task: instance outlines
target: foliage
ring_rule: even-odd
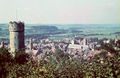
[[[120,78],[120,41],[117,41],[117,43],[102,44],[101,49],[103,49],[105,50],[98,54],[97,54],[92,58],[89,60],[85,60],[81,57],[75,57],[71,58],[69,54],[60,50],[58,50],[53,54],[49,56],[46,60],[34,60],[31,56],[27,55],[24,51],[20,51],[16,52],[16,54],[14,58],[13,58],[9,52],[9,50],[5,48],[1,48],[0,51],[0,78],[39,78],[37,77],[44,78]],[[112,56],[108,56],[108,52],[109,52],[113,55]]]

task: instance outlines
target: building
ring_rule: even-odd
[[[4,42],[2,40],[0,47],[0,48],[4,48]]]
[[[24,23],[22,22],[17,22],[13,21],[15,22],[10,22],[9,24],[10,38],[10,52],[14,52],[13,53],[17,50],[24,49],[25,48],[24,43]]]
[[[81,45],[73,44],[69,44],[68,49],[71,49],[69,48],[74,49],[81,49],[82,46]]]
[[[31,37],[29,41],[30,49],[31,51],[33,47],[33,45],[32,40]]]

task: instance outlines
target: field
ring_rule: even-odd
[[[88,25],[84,24],[76,24],[74,25],[63,25],[63,29],[64,28],[68,30],[68,34],[67,32],[66,35],[61,34],[59,35],[55,35],[55,37],[61,37],[65,38],[63,37],[69,36],[71,39],[72,35],[79,35],[89,38],[111,38],[109,39],[113,38],[111,39],[115,38],[117,37],[115,36],[120,37],[120,25],[116,24],[86,24]],[[62,29],[62,26],[60,27],[61,26],[57,26]],[[74,32],[70,32],[73,31],[74,30]],[[70,36],[71,34],[71,38]]]
[[[25,27],[25,33],[26,37],[28,35],[42,34],[45,35],[43,34],[53,35],[48,38],[53,39],[59,39],[70,38],[74,38],[75,35],[80,35],[81,37],[94,38],[110,38],[114,39],[112,38],[120,37],[120,25],[118,24],[51,24],[47,25],[35,24],[26,24]],[[0,38],[4,38],[8,39],[9,37],[9,25],[7,24],[0,24]]]

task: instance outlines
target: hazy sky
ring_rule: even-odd
[[[118,24],[119,20],[119,14],[118,9],[120,9],[119,4],[120,4],[119,0],[0,0],[0,23],[7,23],[11,20],[12,21],[17,20],[16,17],[16,11],[17,9],[17,14],[18,20],[24,21],[25,23],[44,24]]]

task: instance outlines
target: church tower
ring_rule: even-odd
[[[17,22],[13,21],[15,22],[9,22],[9,26],[10,36],[10,52],[14,52],[13,53],[17,50],[24,49],[25,48],[24,41],[24,22]]]
[[[30,49],[31,51],[33,47],[33,45],[32,40],[31,37],[29,41]]]

